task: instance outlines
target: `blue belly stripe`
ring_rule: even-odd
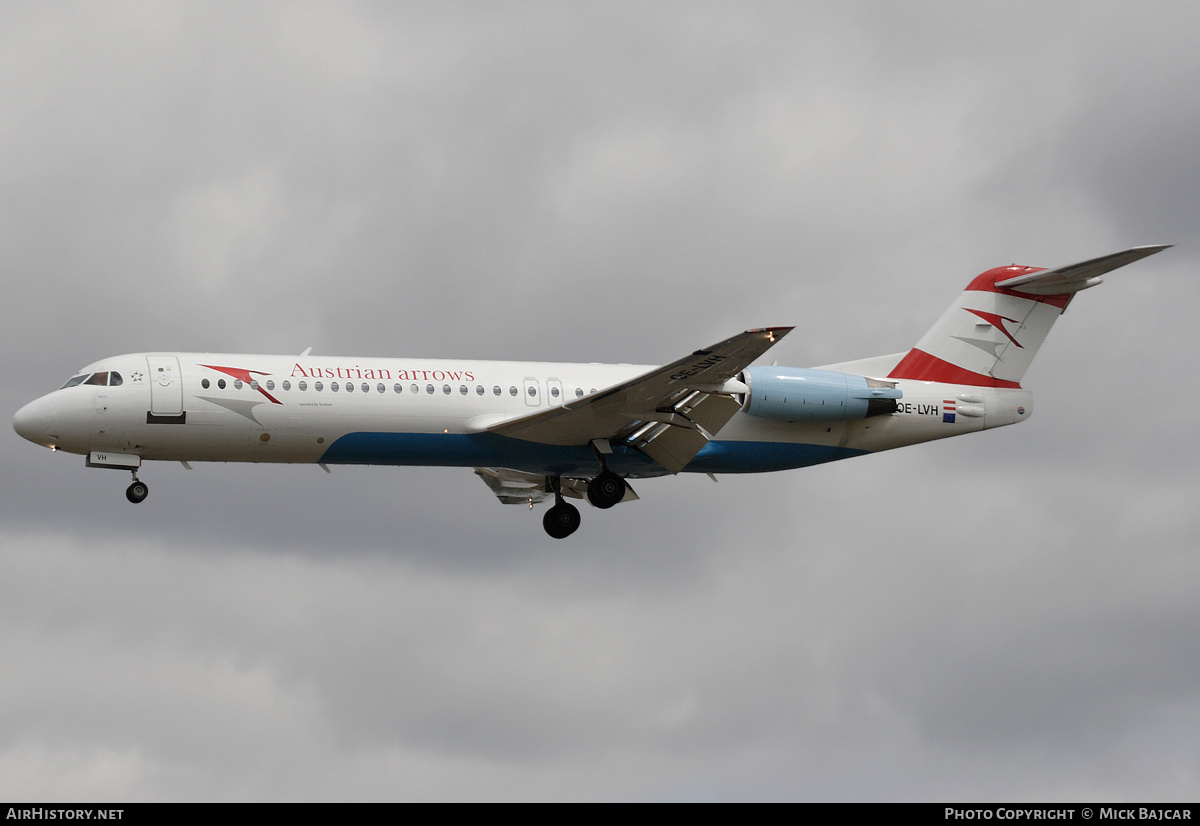
[[[476,467],[507,467],[532,473],[589,477],[599,472],[599,465],[590,446],[554,446],[514,439],[490,433],[470,434],[434,434],[377,432],[356,432],[340,437],[325,452],[319,461],[330,464],[351,464]],[[684,472],[739,473],[774,471],[803,467],[860,455],[869,452],[831,446],[781,442],[714,441],[706,445],[686,468]],[[637,477],[664,475],[666,470],[640,451],[623,446],[614,446],[614,452],[608,459],[609,468],[622,476]]]

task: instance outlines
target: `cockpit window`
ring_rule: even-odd
[[[115,387],[123,384],[123,379],[120,373],[112,371],[89,374],[81,374],[74,376],[65,383],[60,389],[65,389],[81,385],[96,386],[104,387],[105,386]]]
[[[91,374],[82,374],[73,377],[66,382],[60,389],[65,389],[79,385],[89,379]]]

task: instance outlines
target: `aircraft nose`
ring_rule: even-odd
[[[55,428],[55,418],[46,399],[42,398],[28,404],[17,411],[13,418],[13,428],[22,437],[32,442],[48,447],[54,447],[57,437],[51,433]]]

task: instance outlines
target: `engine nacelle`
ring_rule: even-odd
[[[844,421],[891,414],[897,410],[896,400],[902,398],[902,392],[891,383],[838,372],[804,368],[763,366],[747,368],[740,377],[749,388],[742,409],[751,416],[794,422]]]

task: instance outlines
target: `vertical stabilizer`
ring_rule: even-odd
[[[1072,265],[1051,269],[1014,265],[995,268],[977,276],[955,302],[893,369],[888,377],[989,387],[1016,388],[1053,324],[1064,311],[1076,292],[1100,284],[1100,275],[1165,249],[1169,244],[1135,248]]]

